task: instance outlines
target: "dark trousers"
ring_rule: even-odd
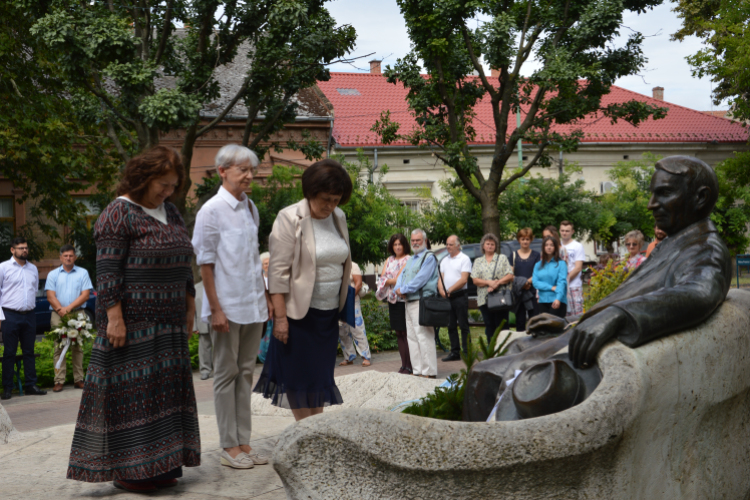
[[[490,312],[486,304],[483,304],[479,309],[482,315],[485,325],[485,332],[488,344],[489,345],[494,334],[503,321],[505,322],[503,326],[508,329],[509,311]]]
[[[19,341],[22,349],[25,380],[25,386],[37,385],[37,379],[35,366],[34,347],[36,332],[36,317],[33,310],[27,314],[20,314],[3,308],[5,319],[1,325],[4,350],[2,365],[2,385],[7,390],[12,390],[15,359]]]
[[[538,314],[538,307],[537,298],[532,299],[533,306],[533,310],[527,310],[523,302],[519,302],[515,311],[516,331],[526,331],[526,326],[527,320],[534,316]]]
[[[402,367],[408,369],[411,373],[412,367],[408,343],[407,338],[407,331],[400,331],[396,330],[395,333],[397,337],[398,347],[402,365]]]
[[[461,340],[463,347],[463,352],[467,354],[468,348],[469,336],[470,332],[468,320],[468,296],[465,290],[463,294],[457,297],[450,297],[451,310],[450,313],[448,330],[452,354],[459,355],[461,348],[461,344],[459,343],[458,328],[461,330]]]
[[[552,309],[552,303],[538,303],[538,310],[539,314],[543,313],[547,313],[563,318],[565,318],[567,311],[567,304],[561,302],[558,309]]]

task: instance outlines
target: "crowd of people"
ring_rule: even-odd
[[[194,332],[199,334],[200,379],[212,378],[222,466],[246,470],[269,462],[267,457],[251,449],[251,395],[254,391],[292,412],[297,421],[322,412],[325,406],[343,403],[334,379],[337,347],[340,343],[346,365],[352,364],[359,353],[364,367],[372,363],[360,301],[367,292],[360,267],[352,261],[346,217],[340,208],[352,195],[352,181],[345,168],[330,158],[308,166],[301,178],[304,199],[278,212],[269,239],[269,252],[259,253],[259,211],[246,194],[259,161],[251,149],[229,144],[219,150],[214,163],[221,182],[218,192],[198,210],[192,238],[177,208],[169,200],[186,182],[179,153],[160,145],[128,161],[114,199],[93,226],[97,250],[97,334],[84,382],[81,347],[72,350],[74,386],[83,389],[67,474],[70,479],[91,482],[113,481],[116,488],[147,493],[176,485],[184,467],[200,466],[200,437],[188,339]],[[486,233],[480,241],[482,255],[471,262],[455,234],[446,239],[447,255],[439,262],[423,229],[393,235],[387,243],[388,254],[376,283],[375,298],[387,303],[391,329],[396,333],[401,361],[399,373],[434,379],[438,373],[435,328],[420,324],[420,298],[440,296],[448,300],[451,351],[442,361],[458,360],[470,343],[468,282],[473,280],[488,342],[513,311],[519,331],[535,315],[545,311],[562,317],[583,312],[581,273],[584,259],[583,246],[573,239],[574,225],[566,221],[543,229],[542,254],[530,248],[535,236],[529,227],[517,232],[519,247],[509,258],[501,253],[498,236]],[[37,269],[28,260],[28,243],[20,237],[12,241],[12,258],[0,264],[0,316],[5,353],[3,360],[3,399],[11,398],[16,347],[20,343],[23,353],[27,394],[46,394],[37,386],[33,353],[35,292],[39,281]],[[93,286],[85,270],[75,266],[75,248],[67,244],[60,249],[61,266],[49,274],[46,285],[54,325],[86,303]],[[630,267],[640,265],[643,235],[636,231],[626,236]],[[495,296],[509,293],[517,298],[512,308],[492,306]],[[62,391],[66,375],[63,362],[52,390]],[[254,384],[255,364],[261,359],[263,371]],[[193,258],[199,267],[200,283],[194,283]],[[353,322],[342,314],[353,305]]]

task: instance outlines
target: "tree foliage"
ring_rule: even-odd
[[[361,265],[382,262],[386,257],[386,243],[393,234],[400,232],[407,235],[414,229],[421,225],[421,215],[412,211],[391,194],[381,181],[383,176],[388,170],[387,165],[382,165],[376,175],[373,165],[363,151],[358,149],[356,162],[345,162],[342,157],[337,158],[350,173],[353,183],[353,191],[350,201],[341,207],[346,214],[352,255],[353,260]]]
[[[748,237],[748,225],[750,225],[750,152],[740,152],[719,164],[715,169],[719,183],[719,198],[716,206],[711,216],[712,221],[716,224],[720,234],[728,246],[732,254],[738,254],[745,253],[750,243],[750,237]]]
[[[594,237],[609,247],[621,237],[631,230],[640,230],[646,237],[654,237],[654,221],[652,213],[648,208],[648,203],[651,195],[650,190],[650,182],[655,170],[654,165],[662,157],[646,152],[641,159],[617,162],[607,173],[610,180],[615,183],[615,187],[611,192],[601,195],[598,204],[598,210],[600,221],[598,230],[594,233]]]
[[[31,33],[43,41],[63,79],[71,102],[80,114],[101,125],[113,142],[122,159],[159,143],[160,133],[179,128],[185,129],[181,153],[185,170],[189,175],[194,143],[225,119],[239,102],[249,110],[241,143],[263,154],[271,136],[285,124],[294,120],[298,104],[294,97],[298,91],[330,77],[326,65],[350,51],[355,41],[355,30],[349,25],[337,26],[321,0],[141,0],[134,2],[103,0],[84,2],[77,0],[11,0],[26,18],[32,20]],[[230,92],[220,86],[219,73],[229,71],[233,64],[247,63],[249,70],[236,76],[241,82],[239,88]],[[309,155],[319,155],[322,146],[292,142],[283,146],[302,150]],[[184,213],[190,183],[189,179],[175,201]],[[202,113],[208,105],[215,106],[214,112]]]
[[[704,48],[686,58],[691,66],[693,75],[700,78],[709,76],[713,83],[713,94],[714,102],[717,106],[726,99],[729,103],[733,117],[742,120],[750,120],[750,4],[745,0],[676,0],[674,10],[683,21],[683,27],[672,35],[672,39],[681,41],[690,36],[696,36],[702,40]]]
[[[86,208],[70,194],[83,191],[95,185],[104,190],[116,172],[115,162],[109,151],[110,143],[95,124],[80,119],[66,93],[65,81],[55,62],[56,54],[29,32],[34,21],[12,2],[4,2],[0,8],[0,119],[0,176],[11,181],[20,194],[16,201],[31,201],[31,219],[25,227],[17,228],[17,232],[33,239],[39,230],[50,239],[61,238],[60,227],[71,223],[79,218]],[[39,242],[31,241],[32,258],[40,258],[44,251]]]
[[[498,237],[502,239],[514,239],[516,231],[525,227],[531,228],[536,236],[540,238],[543,228],[549,225],[557,226],[563,220],[570,220],[576,229],[576,234],[581,237],[595,233],[602,222],[595,193],[585,189],[585,182],[581,180],[571,181],[569,173],[549,178],[540,175],[528,176],[509,186],[500,196],[498,202],[498,211],[500,215]],[[465,242],[478,242],[484,233],[481,217],[481,207],[478,201],[467,193],[460,182],[443,182],[442,186],[447,195],[441,200],[433,199],[431,208],[426,214],[431,240],[444,242],[452,233],[457,235]]]
[[[643,12],[659,4],[663,0],[527,0],[523,1],[457,0],[398,0],[412,43],[412,51],[384,72],[390,83],[405,85],[410,109],[416,121],[415,129],[401,133],[386,111],[373,127],[385,143],[401,140],[432,149],[435,155],[456,172],[463,185],[481,205],[484,232],[500,233],[499,195],[533,167],[549,165],[548,147],[553,144],[565,151],[574,151],[583,134],[574,125],[587,114],[598,113],[614,122],[621,119],[636,125],[650,117],[663,118],[667,110],[636,101],[606,105],[601,102],[617,78],[637,73],[646,61],[641,50],[642,35],[638,32],[631,33],[623,47],[612,46],[620,32],[624,11]],[[492,127],[495,131],[493,157],[488,176],[481,171],[468,145],[476,139],[476,107],[480,101],[490,102],[492,112]],[[523,168],[506,175],[506,165],[518,140],[534,145],[535,154]],[[521,76],[524,66],[532,56],[540,65],[530,76]],[[525,116],[519,127],[511,131],[516,111],[520,108]],[[499,77],[487,76],[482,61],[499,71]],[[573,125],[562,130],[554,125]],[[422,64],[427,74],[422,76]]]

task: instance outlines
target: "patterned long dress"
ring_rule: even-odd
[[[97,245],[97,337],[94,342],[74,435],[67,478],[89,482],[149,479],[185,466],[200,466],[200,437],[186,329],[186,294],[195,294],[191,268],[193,249],[184,223],[174,204],[165,203],[169,224],[163,224],[147,214],[138,206],[118,198],[105,209],[95,224],[94,235]],[[106,309],[121,301],[128,339],[125,346],[113,349],[106,335],[108,321]]]

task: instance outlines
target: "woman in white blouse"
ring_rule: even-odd
[[[254,390],[273,400],[271,404],[292,409],[295,419],[299,420],[322,412],[324,406],[343,403],[342,399],[333,377],[339,333],[338,324],[339,314],[346,302],[351,270],[351,256],[345,215],[338,205],[347,203],[352,193],[352,183],[348,173],[337,161],[327,159],[315,163],[306,169],[302,177],[303,200],[280,211],[274,223],[269,240],[270,260],[268,274],[268,284],[274,311],[273,335],[262,374]]]

